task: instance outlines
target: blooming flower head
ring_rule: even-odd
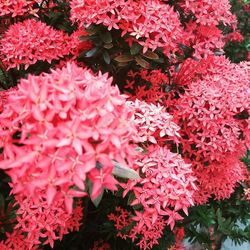
[[[129,102],[129,106],[135,110],[134,120],[137,128],[139,137],[140,137],[142,142],[150,142],[155,144],[159,144],[163,137],[174,140],[177,144],[178,140],[179,134],[178,132],[179,128],[172,120],[173,117],[165,111],[163,106],[159,105],[149,104],[145,102],[137,100],[134,102]]]
[[[78,22],[81,26],[86,25],[88,26],[93,23],[98,24],[102,23],[104,26],[108,27],[108,30],[115,29],[122,29],[122,36],[128,33],[138,39],[140,44],[144,47],[143,52],[145,52],[149,49],[155,50],[158,47],[165,48],[165,52],[168,56],[169,53],[177,48],[177,41],[182,35],[182,31],[181,24],[176,13],[174,12],[173,8],[166,4],[164,4],[157,0],[143,1],[121,0],[117,1],[111,0],[88,0],[83,2],[80,0],[72,0],[70,4],[71,8],[71,20],[74,22]]]
[[[207,59],[211,65],[204,71],[199,72],[200,66],[196,72],[192,73],[193,77],[186,90],[184,95],[180,98],[177,104],[178,109],[176,113],[179,117],[180,124],[183,124],[182,140],[184,152],[188,152],[189,156],[198,161],[204,161],[220,160],[226,156],[225,152],[234,152],[237,158],[245,151],[244,144],[248,143],[249,125],[245,119],[241,120],[236,117],[242,116],[242,112],[248,114],[250,113],[249,72],[249,65],[245,63],[238,65],[232,64],[224,57],[211,57]],[[245,141],[238,139],[243,132]]]
[[[196,203],[201,204],[206,203],[209,198],[213,197],[217,200],[228,199],[234,191],[239,181],[243,181],[245,178],[246,170],[244,164],[238,159],[233,155],[227,153],[227,158],[219,162],[212,162],[209,166],[205,167],[201,165],[196,167],[194,171],[196,176],[197,176],[198,188],[194,195],[194,199]]]
[[[129,180],[127,184],[120,184],[124,189],[124,195],[131,191],[134,193],[135,198],[131,204],[133,206],[138,204],[142,205],[143,209],[145,212],[144,216],[153,224],[159,216],[168,216],[167,222],[170,226],[172,230],[176,220],[183,219],[177,212],[182,209],[187,214],[187,208],[191,205],[193,205],[192,195],[195,189],[195,181],[190,164],[186,164],[180,155],[171,152],[166,148],[153,145],[147,148],[148,152],[146,154],[142,154],[138,159],[134,167],[137,171],[141,173],[142,178],[138,180]]]
[[[241,42],[245,39],[244,38],[240,32],[239,31],[236,31],[229,33],[226,37],[225,39],[227,43],[229,41],[236,42]]]
[[[1,168],[7,170],[12,180],[13,194],[22,192],[26,196],[35,196],[44,190],[48,206],[62,196],[68,211],[72,211],[73,198],[86,195],[85,179],[92,181],[93,189],[90,193],[93,200],[101,193],[103,188],[115,190],[117,182],[112,175],[115,161],[124,166],[131,165],[135,154],[134,147],[130,142],[137,138],[131,109],[126,104],[126,97],[120,94],[117,87],[111,86],[112,80],[106,75],[99,74],[95,75],[90,71],[69,63],[66,67],[52,71],[51,73],[38,76],[29,75],[27,79],[22,79],[18,87],[15,97],[10,96],[4,107],[4,111],[0,115],[1,124],[0,131],[4,159],[0,164]]]
[[[200,1],[192,0],[184,0],[183,6],[186,12],[190,12],[194,14],[196,18],[196,22],[201,24],[204,25],[218,25],[220,21],[224,23],[226,25],[235,25],[236,23],[236,16],[232,14],[231,9],[230,1],[228,0],[216,0],[212,1],[208,0],[198,0]]]
[[[17,223],[15,229],[25,236],[23,240],[27,244],[27,249],[31,249],[37,245],[41,243],[44,245],[49,244],[53,248],[55,240],[62,240],[63,236],[71,231],[78,231],[82,220],[83,213],[83,209],[80,202],[76,203],[72,214],[69,214],[65,208],[64,203],[63,197],[54,202],[52,206],[47,203],[46,198],[46,194],[42,192],[36,197],[26,197],[21,194],[16,195],[15,198],[19,206],[17,213]],[[19,249],[25,249],[24,247]]]
[[[220,29],[215,25],[210,25],[198,24],[194,21],[190,21],[187,25],[186,32],[186,36],[183,37],[184,40],[183,43],[193,48],[194,50],[193,56],[198,59],[205,58],[215,53],[215,51],[218,52],[222,53],[225,43],[223,40],[223,35]]]
[[[40,60],[43,61],[48,61],[50,64],[53,59],[58,59],[70,53],[70,43],[68,43],[69,39],[68,35],[62,31],[56,30],[39,21],[32,19],[28,19],[24,21],[16,23],[10,26],[8,30],[4,34],[0,41],[0,56],[3,57],[3,63],[9,68],[15,68],[19,69],[22,64],[26,68]]]
[[[41,1],[39,0],[17,0],[19,1],[13,0],[0,0],[0,16],[10,15],[13,17],[24,15],[24,14],[29,13],[33,14],[37,12],[32,8],[32,7],[34,3],[38,3]]]

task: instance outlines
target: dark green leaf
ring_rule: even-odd
[[[142,48],[142,46],[137,43],[133,43],[130,49],[130,51],[131,55],[135,55],[139,54]]]
[[[145,60],[140,56],[136,56],[135,59],[137,63],[138,64],[142,67],[146,69],[149,69],[150,67],[150,63]]]
[[[112,42],[112,37],[110,32],[105,32],[107,33],[102,33],[101,36],[101,38],[104,43],[108,43],[108,44]]]
[[[97,51],[98,53],[98,48],[96,47],[92,49],[85,53],[85,57],[94,57],[92,56],[96,55]]]
[[[120,63],[124,63],[129,62],[134,60],[134,58],[130,55],[120,55],[116,57],[115,56],[114,60]]]
[[[109,55],[107,51],[106,50],[103,54],[103,58],[106,63],[109,64],[110,64],[110,62],[111,60]]]
[[[113,46],[113,44],[111,43],[106,43],[108,44],[104,44],[103,47],[107,49],[111,49]]]
[[[147,51],[146,53],[142,54],[141,55],[149,59],[155,60],[159,59],[159,58],[158,54],[155,53],[151,51]]]

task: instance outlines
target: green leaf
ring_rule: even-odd
[[[105,32],[107,33],[102,33],[101,36],[101,38],[103,42],[108,44],[112,42],[112,37],[110,32]]]
[[[104,44],[103,47],[107,49],[109,49],[113,48],[113,44],[111,43],[106,43],[108,44]]]
[[[94,57],[92,56],[96,55],[97,51],[98,53],[98,48],[96,47],[92,49],[85,53],[85,57]]]
[[[125,67],[130,63],[128,62],[121,62],[123,63],[118,63],[117,66],[120,67]]]
[[[148,50],[146,53],[142,54],[141,55],[149,59],[154,60],[158,60],[159,58],[158,54],[157,54],[153,52]]]
[[[120,63],[124,63],[129,62],[134,60],[134,58],[130,55],[120,55],[116,57],[115,56],[114,60]]]
[[[150,63],[145,60],[140,56],[136,56],[135,59],[137,63],[138,64],[142,67],[146,69],[149,69],[150,67]]]
[[[90,36],[91,34],[91,36],[96,34],[96,32],[97,34],[100,29],[100,26],[90,25],[87,29],[87,30],[89,34]]]
[[[106,50],[103,54],[103,58],[106,63],[109,64],[110,64],[111,61],[110,56]]]
[[[139,179],[140,177],[138,173],[132,169],[129,168],[121,165],[121,164],[115,161],[112,162],[114,162],[113,175],[115,175],[122,178],[135,179]]]
[[[137,43],[133,43],[130,49],[130,51],[131,55],[135,55],[139,54],[142,48],[142,46]]]

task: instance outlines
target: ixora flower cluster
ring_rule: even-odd
[[[197,207],[218,207],[214,221],[220,212],[220,204],[215,202],[231,198],[234,193],[240,203],[250,198],[250,173],[241,159],[250,147],[250,62],[232,63],[222,54],[224,45],[229,41],[246,43],[238,28],[236,16],[230,12],[231,5],[228,0],[181,0],[177,1],[145,0],[33,0],[11,1],[0,0],[0,177],[0,186],[9,190],[0,190],[0,202],[5,201],[4,205],[0,205],[0,219],[9,222],[10,226],[0,220],[0,249],[9,250],[39,249],[48,244],[52,248],[65,239],[64,234],[81,229],[81,237],[75,236],[72,248],[82,250],[86,243],[88,249],[112,249],[121,240],[129,248],[148,250],[154,247],[183,250],[182,241],[190,222],[185,220],[191,207],[191,215]],[[216,231],[224,218],[210,227],[208,233]],[[200,215],[191,216],[191,225],[202,225],[195,221]],[[165,244],[172,235],[175,241]],[[209,240],[218,239],[213,234]]]
[[[127,1],[123,0],[115,1],[116,0],[86,1],[83,4],[81,0],[71,0],[71,19],[78,22],[82,25],[86,25],[88,26],[93,23],[99,24],[100,23],[108,27],[109,31],[113,28],[122,30],[122,36],[128,33],[132,36],[134,36],[144,48],[143,51],[145,52],[149,49],[155,50],[156,48],[163,47],[168,54],[172,51],[177,49],[177,42],[181,39],[182,31],[181,24],[176,13],[174,11],[169,5],[163,4],[159,1],[152,0],[148,1],[135,1],[131,0]]]
[[[184,84],[188,84],[188,88],[183,96],[179,99],[177,103],[179,124],[182,124],[182,137],[183,153],[188,159],[192,159],[198,179],[198,181],[201,185],[199,195],[204,194],[204,199],[196,201],[202,203],[214,194],[217,199],[228,198],[233,191],[237,182],[244,179],[245,171],[245,166],[239,159],[243,156],[247,145],[249,145],[249,124],[246,119],[237,119],[237,116],[248,115],[250,111],[250,96],[249,89],[250,85],[249,68],[249,63],[244,63],[237,65],[231,63],[224,57],[209,57],[208,59],[198,62],[204,66],[199,66],[205,70],[193,73],[193,79],[189,82],[181,82]],[[223,179],[224,185],[219,185],[219,179]],[[208,177],[214,175],[214,182]],[[203,165],[207,165],[206,169]],[[239,77],[242,80],[238,81]]]
[[[118,87],[111,86],[112,79],[103,74],[94,75],[88,70],[80,68],[73,64],[68,64],[66,68],[56,70],[51,73],[38,76],[30,76],[26,79],[22,79],[14,93],[5,100],[4,111],[0,114],[1,136],[0,144],[3,149],[3,159],[0,164],[1,169],[6,170],[11,179],[12,192],[21,205],[18,211],[19,217],[17,226],[23,233],[27,232],[29,242],[39,243],[39,237],[48,238],[44,243],[48,242],[52,245],[53,240],[60,238],[69,228],[63,216],[58,215],[66,213],[66,221],[73,210],[73,197],[85,197],[88,191],[93,201],[99,196],[104,188],[111,190],[116,190],[118,181],[112,176],[115,161],[125,166],[132,161],[134,153],[134,147],[130,142],[133,138],[136,142],[136,129],[133,122],[131,109],[127,106],[125,97],[119,93]],[[34,215],[40,211],[39,216],[34,220]],[[54,235],[60,226],[59,236]],[[48,212],[52,218],[45,216]]]

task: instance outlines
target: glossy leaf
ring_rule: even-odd
[[[140,177],[138,173],[132,169],[128,168],[124,166],[123,166],[117,162],[115,160],[114,163],[113,174],[120,177],[124,178],[133,179],[139,179]]]
[[[149,69],[150,67],[150,63],[145,60],[140,56],[136,56],[135,59],[137,63],[137,64],[146,69]]]
[[[133,57],[129,55],[120,55],[116,57],[115,56],[114,60],[120,63],[130,62],[134,60],[134,57]]]

